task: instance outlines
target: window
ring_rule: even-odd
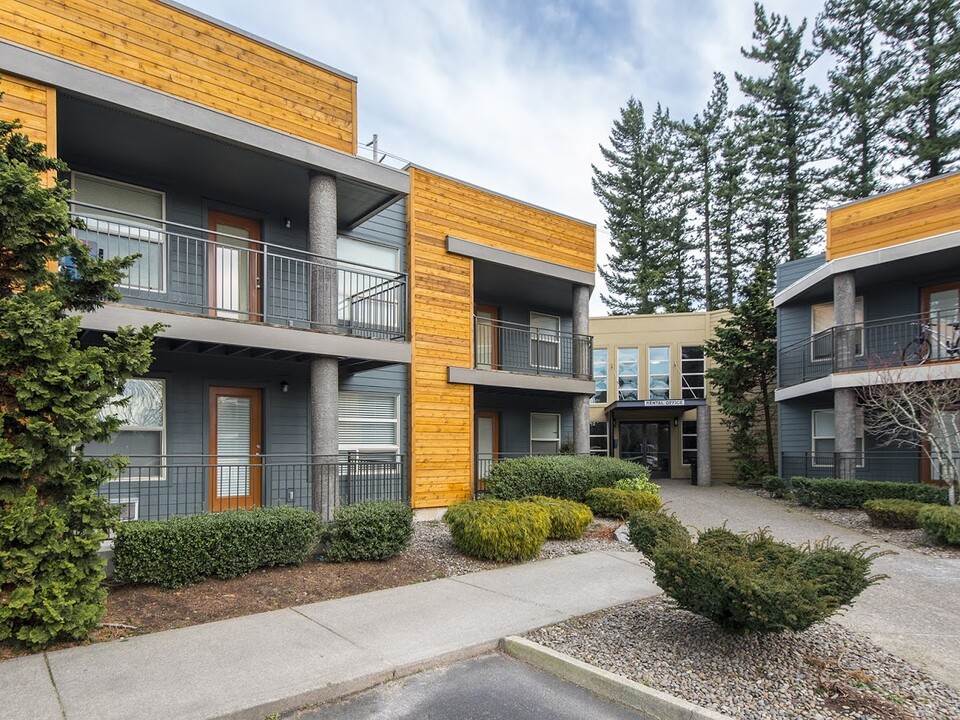
[[[123,393],[113,398],[100,413],[101,418],[115,417],[120,419],[121,426],[110,443],[88,443],[84,449],[88,456],[101,456],[119,454],[130,457],[130,464],[123,472],[121,480],[160,480],[163,476],[163,463],[165,451],[165,394],[164,381],[160,379],[132,378],[125,384]],[[129,398],[125,404],[116,404],[122,402],[125,398]]]
[[[607,400],[607,372],[608,352],[606,348],[593,349],[593,375],[595,383],[595,392],[591,399],[591,403],[596,404],[606,404]]]
[[[931,434],[935,437],[935,442],[928,442],[930,453],[930,480],[937,482],[945,482],[949,481],[954,468],[946,458],[960,456],[960,411],[952,410],[950,411],[938,411],[933,413],[929,421]]]
[[[834,465],[835,441],[835,411],[832,409],[812,410],[812,457],[814,466],[829,467]],[[862,411],[858,409],[857,414],[856,443],[857,467],[863,467],[863,422]]]
[[[398,426],[398,395],[392,394],[346,391],[340,391],[338,398],[338,441],[340,453],[359,452],[365,454],[381,454],[392,459],[399,451]]]
[[[560,351],[559,339],[560,317],[531,312],[530,317],[531,334],[530,347],[531,367],[560,370]]]
[[[683,399],[705,399],[704,362],[704,354],[702,346],[687,346],[681,348],[681,391]]]
[[[670,399],[670,347],[650,347],[648,351],[649,365],[649,399]]]
[[[697,421],[693,421],[683,420],[681,426],[681,436],[682,464],[687,465],[691,465],[697,456]]]
[[[342,262],[338,267],[338,321],[371,328],[398,329],[400,324],[399,310],[401,301],[402,286],[386,281],[390,275],[400,270],[400,256],[398,248],[364,241],[348,237],[337,237],[337,259]],[[374,268],[388,272],[378,273]],[[352,263],[358,264],[366,267],[358,267]]]
[[[530,448],[531,454],[538,455],[558,454],[560,446],[560,415],[551,413],[530,413]]]
[[[835,325],[834,302],[828,302],[811,306],[811,334],[812,338],[811,351],[813,360],[826,360],[833,358],[833,334],[829,332]],[[857,297],[855,303],[855,322],[861,325],[864,321],[864,305],[862,297]],[[855,344],[855,353],[858,357],[863,355],[862,340],[862,328],[857,333]]]
[[[121,286],[141,290],[163,292],[165,287],[165,273],[164,196],[161,192],[78,173],[72,173],[72,185],[78,213],[84,220],[87,229],[76,231],[79,238],[91,248],[91,252],[105,259],[139,254],[140,256],[127,271]]]
[[[399,248],[369,242],[349,237],[337,237],[337,259],[350,263],[354,263],[384,270],[399,271],[400,267]]]
[[[638,391],[639,363],[639,352],[637,348],[617,348],[617,357],[618,401],[635,401],[639,399]]]
[[[594,455],[608,456],[608,427],[606,421],[592,421],[589,426],[590,438],[590,453]]]

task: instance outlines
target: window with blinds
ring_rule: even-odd
[[[123,393],[111,399],[100,412],[100,418],[117,417],[121,424],[112,441],[104,443],[92,442],[85,444],[85,453],[89,456],[106,456],[118,453],[128,457],[131,463],[123,472],[121,479],[158,480],[163,478],[163,456],[165,452],[165,426],[164,381],[160,379],[144,378],[132,378],[125,384]]]
[[[381,453],[396,454],[399,450],[398,425],[398,396],[394,394],[348,391],[341,391],[338,397],[338,443],[341,454],[356,451],[367,453]]]

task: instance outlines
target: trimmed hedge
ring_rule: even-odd
[[[395,501],[368,501],[337,508],[332,526],[327,530],[324,557],[331,562],[358,561],[382,561],[394,556],[408,546],[413,532],[413,511],[408,505]]]
[[[208,577],[229,578],[241,575],[259,567],[301,564],[315,548],[321,531],[321,524],[317,515],[302,509],[286,507],[228,511],[181,517],[160,521],[134,521],[117,525],[114,543],[115,580],[126,583],[154,584],[169,588],[179,587]]]
[[[649,558],[661,543],[687,545],[691,543],[690,534],[680,520],[674,515],[667,515],[661,511],[654,511],[642,510],[634,513],[630,516],[629,527],[629,539],[636,549]]]
[[[580,538],[588,525],[593,521],[593,515],[589,507],[581,503],[544,496],[531,496],[522,500],[526,502],[531,502],[546,510],[550,516],[550,528],[547,539],[568,540]]]
[[[926,505],[913,500],[895,499],[878,499],[866,501],[863,505],[863,509],[869,517],[872,524],[882,527],[912,529],[919,527],[917,520],[918,511]]]
[[[625,520],[635,512],[642,510],[655,511],[659,510],[661,506],[661,500],[659,496],[651,493],[632,490],[622,490],[614,488],[595,488],[587,492],[585,502],[596,516],[613,518]]]
[[[920,527],[940,541],[952,545],[960,545],[960,506],[953,506],[945,507],[933,505],[928,505],[919,510],[917,517],[917,521]]]
[[[644,468],[646,476],[640,476],[633,478],[618,480],[614,483],[614,489],[630,490],[648,493],[660,496],[661,490],[659,485],[649,480],[649,472]]]
[[[508,501],[491,499],[457,503],[449,507],[444,515],[444,520],[450,528],[453,541],[457,548],[466,554],[482,559],[504,562],[524,561],[534,558],[547,538],[551,525],[550,513],[535,502]]]
[[[509,500],[518,500],[526,497],[540,495],[582,502],[588,490],[597,487],[612,487],[617,480],[637,477],[639,469],[636,464],[614,458],[593,456],[551,455],[509,459],[495,463],[485,481],[487,492],[496,499]]]
[[[761,480],[761,484],[762,488],[771,494],[774,498],[783,498],[791,493],[791,484],[789,479],[783,478],[777,475],[766,475]]]
[[[660,542],[652,552],[656,582],[679,606],[709,619],[730,633],[803,630],[835,613],[841,606],[849,605],[858,594],[882,577],[870,575],[871,562],[879,554],[868,554],[867,549],[859,545],[847,550],[825,543],[799,548],[774,540],[765,530],[749,535],[736,534],[724,528],[715,528],[701,533],[696,544]]]
[[[847,508],[860,509],[865,501],[877,499],[904,499],[933,504],[948,505],[947,489],[918,483],[881,482],[836,479],[832,478],[814,478],[792,477],[789,481],[788,489],[792,490],[795,498],[801,505],[818,508]]]

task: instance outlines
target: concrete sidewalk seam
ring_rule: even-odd
[[[67,714],[58,688],[55,681],[49,661],[48,653],[44,650],[43,654],[44,664],[47,670],[48,676],[56,698],[60,711],[62,719],[67,720]]]
[[[512,595],[475,584],[461,579],[470,577],[470,575],[466,575],[453,578],[448,578],[462,585],[489,593],[505,599],[517,601],[535,606],[558,614],[564,616],[561,621],[565,621],[573,617],[570,613],[559,608],[542,603]],[[548,622],[547,625],[555,623]]]
[[[300,608],[306,606],[293,606],[288,609],[303,618],[336,636],[359,650],[367,650],[364,646],[360,645],[348,637],[300,611]]]
[[[618,560],[635,568],[642,567],[649,567],[653,565],[641,552],[633,553],[624,553],[624,551],[604,550],[600,550],[601,553],[607,556]],[[639,565],[624,557],[625,554],[633,556],[635,555],[641,558],[641,562]]]

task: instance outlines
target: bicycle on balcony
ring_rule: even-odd
[[[936,325],[929,323],[916,323],[919,327],[918,334],[906,345],[901,354],[901,364],[905,366],[925,364],[934,354],[934,361],[960,359],[960,321],[944,323],[947,327],[952,328],[952,333],[942,334]]]

